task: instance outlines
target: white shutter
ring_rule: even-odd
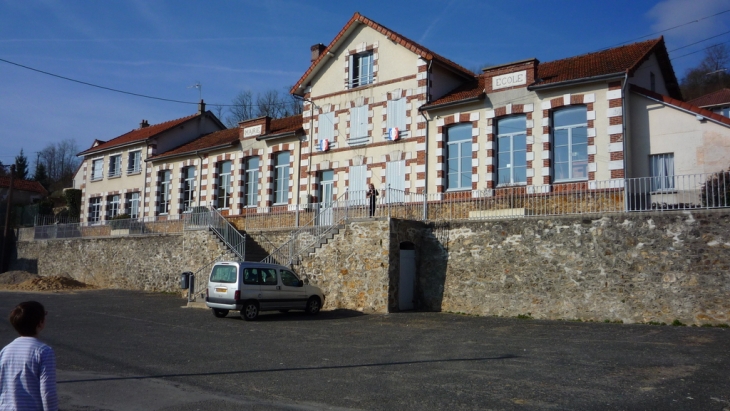
[[[386,114],[387,116],[386,133],[391,128],[397,127],[401,136],[406,130],[406,98],[400,98],[400,99],[388,101]]]
[[[318,124],[319,140],[328,140],[331,144],[334,140],[334,112],[319,114]]]
[[[359,112],[358,117],[358,130],[357,137],[367,137],[367,122],[368,106],[365,105],[357,108]]]
[[[401,160],[399,161],[394,161],[386,163],[386,189],[387,189],[385,201],[390,203],[395,202],[403,202],[405,199],[405,160]]]
[[[349,173],[348,188],[349,198],[351,201],[350,205],[360,205],[365,204],[367,186],[366,188],[366,181],[367,177],[366,174],[367,168],[365,164],[360,166],[350,166]]]

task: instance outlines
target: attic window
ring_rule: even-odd
[[[374,79],[373,62],[373,50],[365,52],[351,55],[349,63],[349,88],[353,88],[362,86],[372,84]]]

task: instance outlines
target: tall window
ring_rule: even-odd
[[[120,195],[111,195],[107,197],[107,219],[111,219],[115,217],[120,214]]]
[[[350,166],[348,178],[348,200],[350,201],[350,205],[362,205],[366,204],[367,180],[367,165],[361,165],[359,166]]]
[[[109,177],[116,177],[121,175],[121,155],[114,155],[109,157]]]
[[[674,153],[669,153],[665,154],[650,155],[651,191],[658,191],[673,190],[675,186],[674,181]]]
[[[362,106],[356,107],[350,109],[350,139],[356,140],[366,138],[368,137],[368,108],[367,104]]]
[[[244,178],[245,178],[244,185],[244,206],[249,207],[253,207],[257,206],[258,200],[259,165],[259,157],[250,157],[245,160],[244,167],[245,171]]]
[[[228,209],[230,206],[232,191],[232,180],[231,175],[232,165],[232,161],[224,161],[218,164],[218,185],[217,208],[222,209]]]
[[[553,113],[554,175],[554,181],[569,180],[583,180],[587,179],[588,156],[587,151],[587,110],[585,106],[576,106],[557,111]]]
[[[401,160],[397,161],[386,162],[386,186],[387,190],[385,200],[387,203],[404,202],[405,200],[405,189],[406,183],[405,179],[406,169],[405,160]]]
[[[159,185],[158,190],[159,194],[158,201],[158,214],[169,214],[171,183],[171,170],[162,170],[159,175]]]
[[[349,87],[352,88],[361,86],[373,83],[374,74],[373,67],[373,51],[367,51],[367,52],[351,55],[349,63]]]
[[[334,121],[334,112],[330,112],[318,115],[318,137],[320,142],[323,140],[327,140],[331,143],[334,142],[334,132],[335,128]]]
[[[137,173],[141,171],[141,151],[133,151],[128,153],[128,164],[127,173],[132,174]]]
[[[472,125],[470,123],[450,127],[447,132],[446,142],[447,160],[448,171],[447,172],[447,189],[452,190],[456,190],[471,189],[472,185]]]
[[[88,220],[90,223],[99,222],[101,218],[101,197],[94,197],[89,199],[89,215]]]
[[[290,153],[287,151],[276,154],[275,161],[275,204],[284,204],[288,202],[289,180],[289,171]]]
[[[126,204],[125,209],[127,214],[129,214],[131,218],[135,219],[139,217],[139,212],[140,192],[134,192],[132,193],[127,193],[125,197]]]
[[[99,180],[103,178],[103,159],[96,159],[92,161],[92,170],[91,179],[92,181]]]
[[[191,212],[194,203],[195,179],[195,167],[191,166],[183,168],[183,173],[182,177],[183,181],[182,200],[182,208],[183,212]]]
[[[521,184],[526,183],[526,116],[521,115],[510,117],[502,118],[497,121],[497,184]]]

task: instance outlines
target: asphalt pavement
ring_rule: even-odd
[[[235,313],[218,320],[206,309],[183,308],[185,300],[173,295],[112,290],[42,293],[0,292],[0,344],[4,346],[16,336],[5,316],[17,302],[34,299],[43,303],[50,314],[41,338],[56,350],[61,410],[566,410],[730,410],[730,330],[721,328],[609,324],[484,317],[419,312],[377,315],[344,310],[325,311],[314,317],[299,312],[262,314],[257,322],[245,322]]]

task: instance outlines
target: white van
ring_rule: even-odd
[[[284,266],[273,264],[250,262],[217,262],[212,268],[206,291],[206,306],[211,308],[215,317],[224,317],[232,310],[239,311],[242,318],[249,321],[257,318],[259,312],[278,310],[284,312],[291,310],[304,310],[310,314],[317,314],[324,303],[324,296],[322,290],[315,286],[306,284],[291,270]]]

